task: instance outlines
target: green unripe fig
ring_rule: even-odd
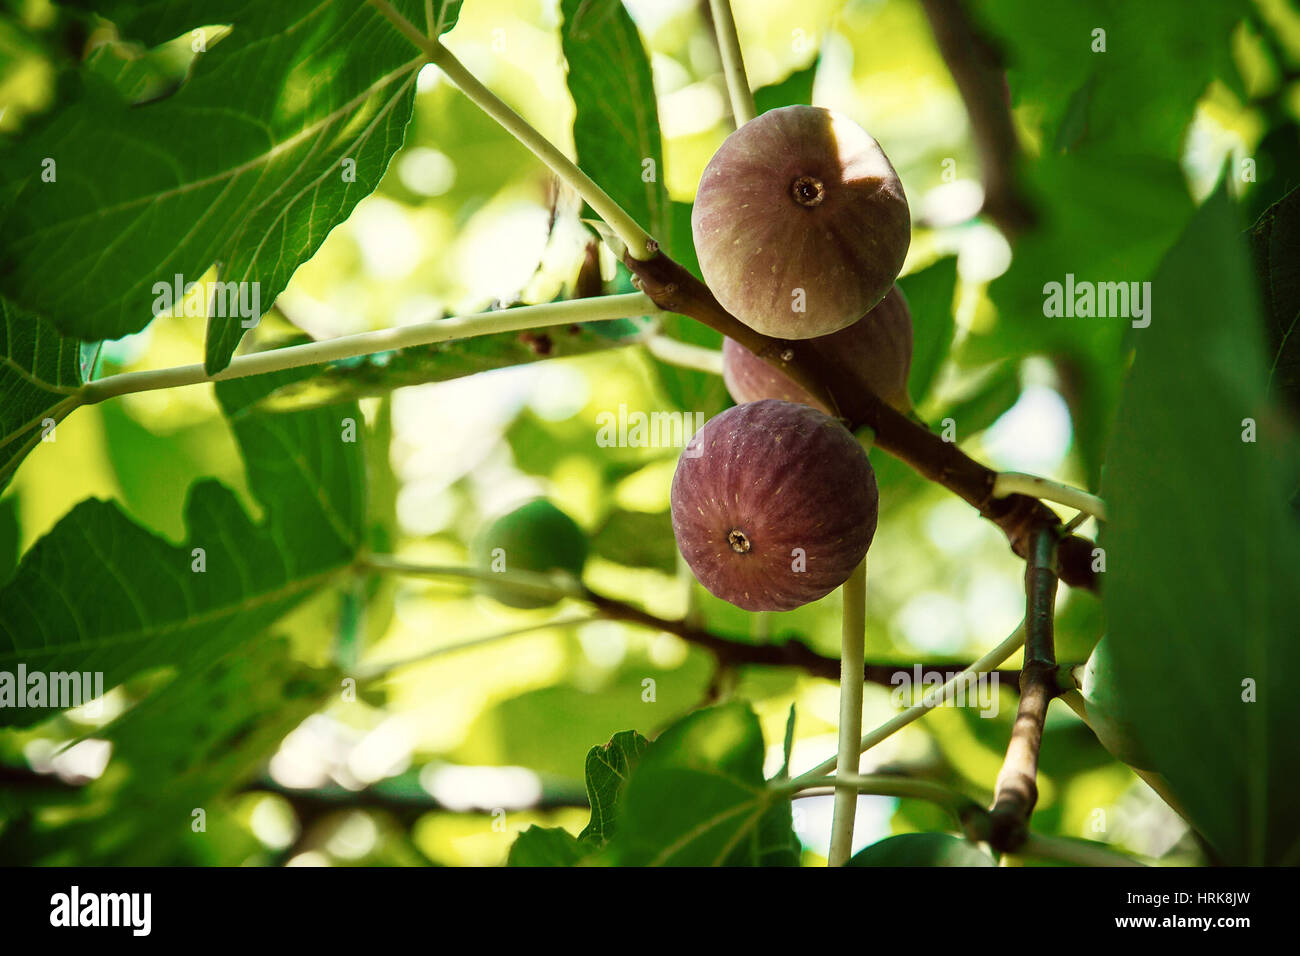
[[[704,170],[692,212],[692,230],[703,278],[723,307],[752,328],[775,338],[804,339],[826,335],[853,324],[886,297],[902,266],[910,243],[910,215],[901,183],[882,149],[866,131],[841,114],[812,106],[791,106],[769,111],[745,124],[727,138]]]
[[[497,518],[475,540],[472,549],[475,566],[494,572],[528,572],[544,574],[560,570],[580,578],[588,552],[588,540],[574,520],[546,499],[535,499]],[[532,609],[544,607],[557,602],[489,581],[484,584],[484,591],[501,603],[517,608]]]
[[[913,347],[913,330],[910,312],[904,294],[895,285],[881,302],[856,323],[835,333],[811,340],[810,345],[816,352],[837,356],[858,373],[877,395],[900,412],[911,411],[912,405],[907,386]],[[723,379],[732,398],[739,403],[771,398],[801,403],[829,413],[827,408],[792,379],[729,337],[723,343]]]
[[[1084,667],[1080,690],[1085,701],[1088,722],[1102,746],[1118,759],[1139,770],[1154,770],[1152,762],[1133,732],[1131,719],[1114,687],[1113,676],[1113,662],[1107,637],[1103,636],[1094,649]]]

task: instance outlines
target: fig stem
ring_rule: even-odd
[[[657,359],[671,365],[716,375],[722,375],[723,363],[721,351],[688,344],[664,335],[654,335],[645,342],[647,350]]]
[[[548,620],[489,634],[448,645],[439,646],[416,654],[389,661],[383,661],[356,669],[355,673],[359,680],[373,681],[385,678],[398,669],[432,659],[546,629],[569,627],[603,620],[597,614],[554,620]]]
[[[746,73],[735,20],[729,0],[710,0],[710,8],[736,126],[741,126],[755,118],[756,108]]]
[[[865,752],[916,720],[944,701],[947,691],[959,681],[993,670],[1012,656],[1023,646],[1025,639],[1025,628],[1023,623],[1011,635],[981,658],[952,676],[938,689],[926,693],[922,700],[906,709],[862,737],[859,743],[859,752]],[[834,771],[838,764],[838,756],[824,762],[796,779],[796,783],[824,776]]]
[[[659,314],[659,309],[644,293],[629,293],[588,299],[571,300],[440,319],[236,356],[224,370],[210,375],[202,364],[114,374],[86,383],[70,397],[82,404],[94,404],[119,395],[239,378],[401,349],[504,332],[512,332],[575,323]]]
[[[865,653],[865,623],[866,563],[864,559],[841,587],[843,600],[838,765],[857,773],[860,755],[859,742],[861,736]],[[834,803],[828,865],[834,867],[843,866],[851,856],[858,792],[850,782],[836,788]]]
[[[1104,499],[1090,493],[1047,478],[1017,472],[1002,472],[997,475],[992,492],[994,498],[1004,498],[1013,494],[1022,494],[1065,505],[1103,521],[1108,520]]]
[[[488,89],[436,38],[424,35],[386,0],[367,0],[423,53],[429,62],[436,66],[476,105],[546,164],[558,178],[574,189],[617,234],[635,259],[647,259],[658,247],[642,226],[557,147],[518,113]]]

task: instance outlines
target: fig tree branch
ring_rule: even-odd
[[[1013,238],[1032,226],[1036,218],[1032,207],[1022,194],[1016,177],[1020,150],[1006,94],[1005,76],[998,52],[974,25],[962,0],[921,0],[938,46],[966,107],[981,168],[984,196],[983,211],[1009,237]]]
[[[201,364],[115,374],[84,384],[76,394],[82,404],[91,404],[124,394],[239,378],[358,357],[393,350],[505,332],[520,331],[557,325],[657,314],[659,310],[649,298],[639,292],[588,299],[577,299],[439,319],[236,356],[224,370],[210,376]]]
[[[483,806],[467,808],[462,801],[455,807],[450,807],[422,788],[400,791],[385,788],[382,783],[359,790],[353,790],[334,784],[305,789],[285,786],[267,776],[250,782],[240,789],[241,793],[265,793],[280,795],[293,807],[303,828],[322,816],[346,810],[369,810],[386,813],[408,826],[429,812],[465,813],[489,813],[492,801],[488,796],[480,802]],[[521,809],[537,810],[567,808],[588,808],[590,804],[582,791],[551,787],[552,792],[543,791],[536,801]]]
[[[749,86],[739,42],[736,24],[729,0],[710,0],[709,5],[732,107],[735,126],[740,127],[754,118],[756,111],[752,92]]]
[[[619,237],[634,258],[646,258],[658,247],[643,227],[556,146],[476,78],[438,39],[425,36],[386,0],[367,0],[404,35],[468,97],[480,108],[540,159],[563,181],[575,190]]]
[[[910,465],[923,476],[948,488],[1001,528],[1015,553],[1026,558],[1031,536],[1038,527],[1060,528],[1058,516],[1039,499],[1018,493],[1000,497],[994,494],[998,473],[968,456],[954,443],[946,441],[881,400],[855,370],[844,363],[840,355],[819,345],[817,339],[787,340],[773,339],[748,327],[724,309],[703,282],[662,252],[642,262],[626,256],[624,260],[643,290],[662,309],[691,317],[732,338],[785,373],[849,422],[853,428],[870,427],[876,445]],[[1061,579],[1073,586],[1096,591],[1098,582],[1092,567],[1093,542],[1072,534],[1061,540],[1059,552]]]
[[[996,784],[994,802],[990,812],[989,844],[1001,852],[1015,852],[1024,842],[1028,833],[1028,825],[1038,794],[1036,782],[1038,759],[1046,713],[1051,699],[1060,693],[1054,647],[1054,621],[1057,580],[1055,565],[1057,538],[1054,529],[1043,527],[1034,534],[1025,574],[1027,598],[1025,661],[1020,676],[1021,697],[1010,741]]]
[[[812,676],[836,681],[841,669],[840,659],[821,654],[796,637],[777,643],[751,644],[713,633],[685,619],[661,618],[625,601],[596,592],[577,581],[530,572],[495,572],[478,568],[411,563],[388,555],[370,554],[358,561],[357,568],[421,577],[489,581],[542,598],[558,601],[566,598],[586,603],[598,612],[601,618],[637,625],[647,629],[669,633],[712,654],[721,666],[749,665],[796,668]],[[894,664],[863,663],[864,682],[893,688],[898,685],[897,675],[916,666],[910,663]],[[563,619],[520,628],[518,632],[504,632],[450,647],[434,649],[409,661],[413,662],[480,643],[506,638],[518,633],[582,622]],[[978,668],[981,672],[991,670],[1009,657],[1021,644],[1017,645],[991,664],[981,659],[960,672]],[[962,668],[960,663],[930,661],[921,665],[928,669]],[[998,671],[1000,679],[1017,680],[1019,671]],[[386,672],[399,664],[375,665]],[[835,769],[833,759],[828,769]],[[944,688],[950,687],[956,676]]]

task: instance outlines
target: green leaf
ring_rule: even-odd
[[[641,657],[630,657],[619,670],[596,687],[568,682],[531,690],[502,701],[485,712],[473,723],[464,744],[449,757],[462,762],[526,765],[538,773],[560,779],[574,779],[587,760],[593,740],[608,740],[622,729],[644,723],[660,725],[689,710],[706,692],[713,668],[708,654],[693,649],[682,664],[667,670]],[[654,680],[657,689],[653,703],[643,700],[645,679]]]
[[[647,739],[634,730],[615,733],[605,745],[591,748],[586,757],[586,788],[591,810],[590,820],[577,839],[561,828],[531,827],[520,835],[512,846],[508,859],[508,866],[571,866],[606,844],[615,831],[619,799],[632,768],[649,744]]]
[[[1294,411],[1300,411],[1300,261],[1300,188],[1296,188],[1263,213],[1250,232],[1254,263],[1262,292],[1269,350],[1271,360],[1268,374],[1270,386],[1286,399]]]
[[[579,836],[580,840],[598,845],[606,843],[615,833],[617,804],[633,767],[650,742],[636,731],[624,731],[616,734],[603,746],[591,748],[586,761],[586,785],[591,808],[591,819]]]
[[[519,835],[510,848],[506,866],[515,867],[560,867],[573,866],[591,851],[563,828],[546,828],[533,825]]]
[[[815,76],[820,63],[820,54],[808,66],[791,72],[783,81],[758,88],[753,94],[756,116],[773,109],[793,105],[811,105]]]
[[[1005,56],[1016,115],[1036,118],[1042,151],[1023,165],[1023,180],[1038,214],[1039,226],[1017,240],[1012,267],[988,287],[998,313],[996,332],[988,337],[993,357],[1014,359],[1031,354],[1051,355],[1063,373],[1063,395],[1071,410],[1075,441],[1089,485],[1096,484],[1119,396],[1115,367],[1122,367],[1122,339],[1129,323],[1123,318],[1050,318],[1043,315],[1044,285],[1071,274],[1083,281],[1145,281],[1195,212],[1180,162],[1187,131],[1204,90],[1217,73],[1245,5],[1237,0],[1158,0],[1138,5],[1110,0],[1064,7],[1048,32],[1024,30],[1041,8],[1032,0],[989,0],[973,10],[997,38]],[[1093,30],[1106,30],[1106,52],[1093,52]],[[1157,303],[1155,321],[1177,319]]]
[[[852,867],[992,867],[997,865],[991,857],[966,840],[942,833],[912,833],[889,837],[865,848],[853,856],[846,866]]]
[[[737,702],[697,711],[670,727],[643,753],[626,787],[617,833],[610,845],[616,860],[623,865],[756,865],[770,861],[773,853],[786,860],[791,845],[772,823],[780,818],[768,814],[775,808],[789,814],[788,801],[767,788],[762,775],[764,744],[757,719],[746,703]]]
[[[568,65],[567,83],[576,107],[573,133],[579,164],[612,198],[666,247],[672,248],[672,218],[663,173],[663,158],[656,99],[649,61],[635,24],[619,0],[562,0],[562,50]]]
[[[20,527],[18,515],[18,499],[16,495],[12,495],[0,500],[0,585],[8,580],[17,565],[20,545]]]
[[[80,360],[80,343],[63,337],[51,325],[0,297],[0,398],[0,490],[7,486],[19,464],[33,448],[52,432],[48,430],[78,406],[77,392],[83,382]]]
[[[1025,30],[1042,9],[1034,0],[986,0],[973,10],[1003,44],[1015,107],[1029,104],[1045,110],[1046,143],[1099,144],[1130,154],[1179,158],[1185,128],[1207,83],[1218,74],[1233,28],[1250,6],[1240,0],[1152,0],[1138,5],[1118,0],[1069,5],[1055,12],[1051,30]],[[1094,51],[1094,29],[1105,29],[1106,51]],[[1060,135],[1068,127],[1074,135]]]
[[[1300,664],[1294,624],[1300,617],[1300,594],[1293,575],[1300,562],[1300,536],[1288,500],[1296,484],[1300,447],[1278,411],[1268,404],[1266,363],[1254,280],[1234,209],[1222,189],[1207,201],[1153,278],[1153,294],[1168,318],[1132,334],[1137,351],[1108,455],[1103,492],[1111,515],[1101,536],[1107,563],[1103,590],[1113,662],[1113,682],[1134,736],[1196,826],[1225,863],[1238,864],[1300,863],[1300,805],[1294,799],[1293,782],[1300,773],[1300,752],[1293,737],[1300,722],[1300,700],[1290,683]],[[1257,426],[1256,441],[1245,441],[1248,418]]]
[[[128,37],[153,45],[219,22],[232,29],[197,57],[188,80],[171,96],[136,106],[93,68],[67,75],[56,104],[7,152],[6,165],[17,177],[0,210],[0,291],[48,319],[67,337],[114,338],[140,330],[163,305],[154,283],[196,282],[215,264],[222,282],[241,283],[247,313],[210,318],[204,366],[212,373],[226,366],[245,329],[271,305],[297,267],[378,183],[399,145],[411,113],[417,72],[423,60],[411,43],[371,5],[335,0],[228,0],[217,4],[188,0],[166,3],[96,5]],[[423,26],[425,5],[417,0],[397,0],[395,7]],[[442,29],[451,28],[459,3],[435,3]],[[47,159],[55,161],[53,182],[43,180]]]
[[[140,703],[99,735],[113,743],[113,769],[130,769],[126,780],[117,787],[117,774],[105,775],[103,790],[112,792],[111,827],[104,827],[104,818],[93,818],[58,836],[60,845],[89,846],[93,862],[117,865],[165,865],[216,852],[202,843],[192,829],[194,808],[203,808],[210,818],[219,808],[213,803],[257,774],[290,731],[317,709],[339,686],[340,675],[332,671],[314,670],[293,659],[287,639],[277,638],[253,641],[209,667],[187,672]]]
[[[1003,363],[988,371],[972,390],[933,416],[936,423],[942,423],[942,419],[951,418],[955,422],[957,442],[965,441],[988,428],[1004,413],[1015,404],[1021,393],[1021,388],[1017,367],[1011,363]]]
[[[0,590],[0,670],[13,670],[20,661],[31,672],[101,671],[107,688],[143,669],[170,665],[183,670],[199,667],[248,642],[273,620],[349,568],[363,537],[364,467],[362,444],[343,441],[346,419],[363,422],[356,405],[273,416],[250,414],[242,404],[257,394],[252,379],[219,384],[217,392],[233,419],[232,425],[246,465],[249,488],[264,510],[264,520],[256,524],[226,487],[209,479],[193,484],[186,505],[187,541],[175,546],[134,523],[113,503],[92,499],[81,502],[27,552],[12,580]],[[0,725],[29,725],[50,714],[50,707],[0,708]]]
[[[611,561],[628,566],[655,568],[671,575],[677,567],[677,550],[668,512],[651,513],[623,511],[613,511],[590,540],[595,553]]]
[[[907,300],[913,323],[913,353],[908,388],[914,402],[919,404],[925,400],[937,374],[951,347],[955,329],[953,307],[957,273],[956,257],[947,257],[918,272],[897,281]]]

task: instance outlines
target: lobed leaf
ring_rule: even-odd
[[[155,285],[197,281],[215,265],[222,282],[240,283],[250,315],[210,316],[205,361],[209,373],[225,368],[249,322],[261,318],[297,268],[378,183],[403,138],[423,57],[372,5],[338,0],[224,0],[220,3],[186,2],[103,2],[92,5],[130,38],[154,45],[192,32],[195,45],[213,44],[197,56],[187,81],[172,95],[136,106],[93,66],[65,76],[57,103],[6,154],[6,167],[19,174],[0,201],[0,291],[49,320],[65,336],[89,339],[116,338],[139,330],[165,305]],[[440,0],[433,5],[441,31],[453,26],[460,3]],[[425,5],[417,0],[397,0],[394,5],[414,23],[424,24]],[[218,43],[214,23],[231,27]]]
[[[271,416],[251,413],[247,407],[266,384],[245,380],[217,386],[245,460],[250,490],[265,512],[257,524],[225,486],[207,479],[192,486],[186,505],[187,541],[175,546],[131,521],[115,503],[94,499],[81,502],[27,552],[10,581],[0,591],[0,670],[14,671],[21,662],[29,672],[102,672],[106,689],[148,667],[200,668],[256,637],[273,620],[349,568],[362,541],[365,504],[363,444],[344,441],[347,427],[360,429],[362,420],[356,405]],[[0,725],[29,725],[51,714],[52,707],[0,707]]]

